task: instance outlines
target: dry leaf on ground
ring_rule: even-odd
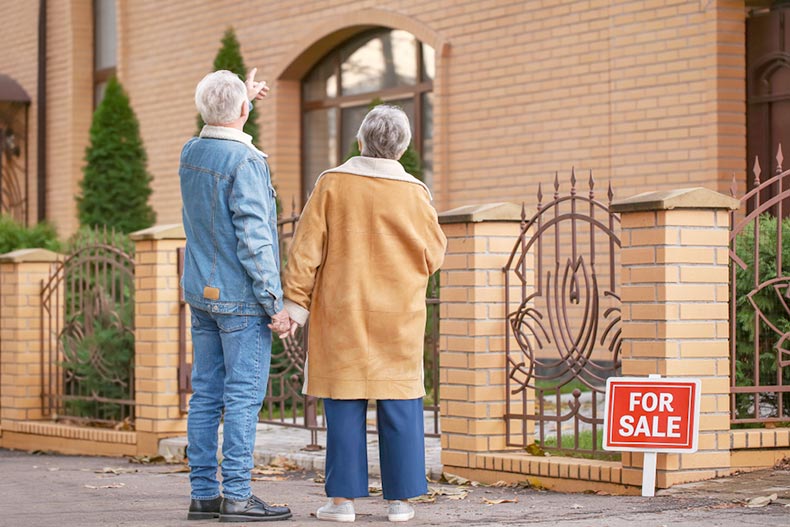
[[[442,480],[450,484],[463,486],[467,485],[476,487],[482,485],[478,482],[460,476],[445,472],[442,472]]]
[[[775,493],[768,496],[759,496],[751,499],[747,501],[746,507],[753,508],[766,506],[775,501],[779,496]]]
[[[322,473],[316,473],[315,477],[313,479],[314,482],[317,483],[325,483],[325,475]]]
[[[498,499],[492,500],[487,498],[483,498],[483,502],[487,505],[496,505],[506,503],[518,503],[518,499],[519,498],[515,497],[512,499]]]
[[[108,488],[106,489],[120,488],[125,486],[125,484],[123,483],[115,483],[111,484],[98,486],[85,484],[84,487],[90,489],[101,489]]]
[[[136,468],[132,469],[128,469],[117,467],[105,467],[99,470],[95,470],[92,472],[99,474],[112,474],[117,475],[125,473],[136,473],[140,471]]]
[[[261,476],[259,477],[251,477],[251,481],[282,481],[286,480],[286,477],[282,476]]]

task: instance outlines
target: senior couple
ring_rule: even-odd
[[[281,282],[276,221],[275,193],[265,155],[242,130],[254,100],[263,99],[269,90],[265,82],[256,82],[254,69],[245,82],[226,70],[208,74],[197,86],[194,100],[206,126],[182,148],[179,171],[187,245],[183,279],[184,295],[191,308],[193,351],[192,394],[188,418],[188,455],[192,496],[187,519],[216,519],[223,522],[271,521],[291,518],[289,507],[271,505],[253,495],[250,484],[257,422],[269,375],[272,332],[283,338],[311,319],[304,392],[323,399],[327,427],[326,492],[329,499],[315,514],[319,520],[350,522],[355,520],[354,499],[368,496],[366,433],[367,400],[376,400],[383,491],[389,521],[407,521],[415,515],[407,500],[426,492],[424,448],[422,343],[425,320],[425,291],[429,276],[441,266],[446,243],[425,185],[405,172],[398,161],[412,138],[408,118],[398,107],[376,106],[364,119],[357,134],[361,155],[321,174],[299,220]],[[218,426],[223,421],[221,487],[217,473]]]

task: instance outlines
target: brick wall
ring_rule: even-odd
[[[617,196],[629,196],[638,190],[701,185],[724,192],[733,174],[745,170],[744,2],[728,0],[558,0],[547,2],[515,0],[449,1],[394,0],[381,9],[375,0],[337,0],[248,4],[238,1],[188,3],[184,2],[119,1],[119,47],[118,70],[140,120],[154,183],[153,204],[162,223],[179,221],[180,202],[176,170],[180,146],[195,130],[195,112],[192,101],[194,85],[210,68],[224,29],[234,25],[248,66],[259,66],[259,76],[274,86],[269,100],[261,105],[261,147],[268,152],[277,184],[285,204],[298,195],[300,156],[299,82],[284,74],[293,60],[312,65],[334,41],[325,34],[344,25],[377,24],[404,28],[435,44],[440,41],[449,46],[437,64],[435,124],[436,206],[441,210],[469,203],[530,200],[539,181],[548,181],[555,170],[590,167],[599,181],[613,179]],[[86,137],[90,111],[89,0],[50,4],[50,189],[51,214],[65,232],[73,226],[73,199]],[[4,2],[12,6],[15,37],[0,52],[0,71],[14,75],[34,94],[35,68],[30,35],[35,35],[36,9],[28,3]]]

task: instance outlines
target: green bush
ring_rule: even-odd
[[[27,227],[17,222],[11,217],[4,215],[0,215],[0,254],[2,254],[19,249],[28,248],[43,248],[57,252],[61,250],[61,245],[58,239],[55,229],[49,224],[44,222],[31,227]]]
[[[152,191],[150,185],[152,177],[147,170],[147,157],[139,130],[139,124],[128,97],[119,82],[113,76],[108,83],[104,98],[95,111],[90,131],[90,143],[86,150],[86,164],[83,178],[80,182],[81,194],[77,199],[79,221],[81,226],[98,227],[109,227],[124,233],[129,233],[149,227],[154,224],[156,216],[148,201]]]
[[[781,368],[779,364],[779,352],[776,347],[783,334],[790,332],[790,315],[786,307],[790,300],[781,296],[787,293],[787,289],[776,289],[770,286],[755,290],[754,268],[755,264],[755,230],[749,226],[738,235],[736,242],[736,253],[746,265],[745,269],[734,263],[736,271],[735,321],[736,361],[735,368],[737,386],[755,386],[755,376],[761,385],[778,385],[777,373]],[[759,283],[778,277],[777,260],[777,218],[764,213],[759,218]],[[790,218],[782,221],[782,276],[790,276]],[[739,417],[754,416],[755,396],[739,393],[736,397],[736,409]],[[785,417],[790,406],[790,394],[784,393],[785,416],[778,416],[778,396],[774,394],[763,395],[759,403],[764,410],[766,404],[773,409],[773,417]],[[782,384],[790,386],[790,368],[783,368],[782,373]],[[759,336],[758,365],[755,369],[755,343]],[[764,319],[756,326],[754,321],[759,312]],[[764,320],[770,321],[781,333],[772,330]],[[790,342],[784,342],[782,347],[790,350]],[[754,306],[749,299],[750,293]]]
[[[221,46],[217,53],[213,63],[213,71],[224,70],[230,71],[237,74],[242,81],[245,81],[248,72],[241,53],[240,44],[234,30],[231,26],[225,32],[221,41]],[[252,142],[257,145],[259,130],[257,121],[258,115],[254,105],[244,126],[243,131],[252,137]],[[199,113],[197,116],[197,130],[196,135],[198,135],[205,124]]]

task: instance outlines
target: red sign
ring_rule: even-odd
[[[608,379],[606,387],[603,448],[607,450],[659,452],[693,452],[697,450],[698,427],[699,421],[700,381],[696,379],[676,378],[644,378],[622,377]]]

